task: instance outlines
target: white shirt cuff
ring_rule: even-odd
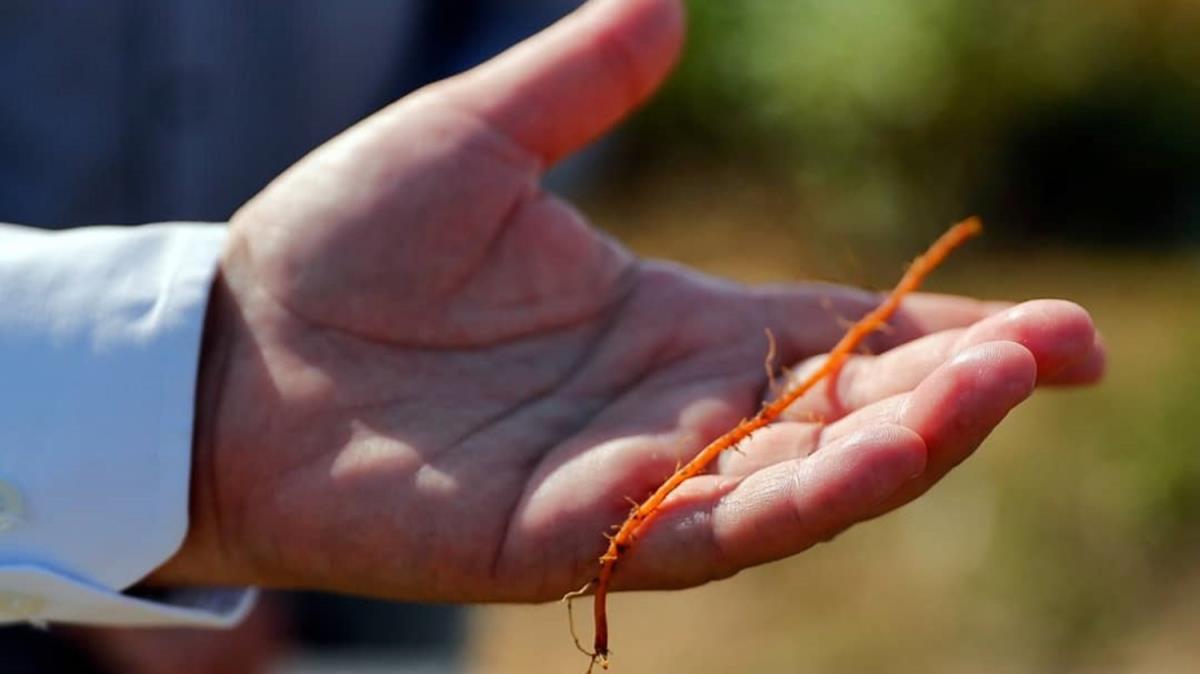
[[[237,621],[250,605],[254,593],[242,590],[180,591],[149,600],[123,592],[166,561],[179,548],[187,529],[194,399],[200,341],[211,282],[224,241],[224,226],[174,224],[126,228],[92,228],[52,233],[0,225],[0,623],[55,621],[97,624],[224,626]]]

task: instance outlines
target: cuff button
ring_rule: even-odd
[[[17,593],[7,592],[0,592],[0,618],[23,620],[35,618],[43,612],[46,606],[45,600],[39,597]]]

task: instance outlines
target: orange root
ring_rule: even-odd
[[[703,472],[724,451],[735,447],[753,433],[775,421],[794,402],[824,379],[834,374],[872,332],[886,327],[886,323],[898,308],[904,296],[916,290],[929,274],[944,261],[949,254],[967,240],[982,232],[982,224],[978,218],[972,217],[950,228],[922,255],[915,260],[889,295],[878,307],[853,324],[831,351],[822,366],[808,377],[772,401],[763,405],[755,416],[743,421],[700,451],[693,459],[679,468],[653,493],[634,508],[615,534],[610,536],[608,548],[599,559],[600,568],[596,579],[583,588],[564,597],[569,606],[571,600],[594,588],[594,648],[590,651],[584,648],[575,635],[572,617],[572,635],[580,651],[591,658],[589,674],[597,663],[607,670],[609,653],[606,599],[613,574],[621,555],[633,546],[638,535],[658,511],[665,499],[686,480]]]

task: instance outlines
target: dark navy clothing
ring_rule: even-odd
[[[187,220],[222,221],[284,168],[355,121],[418,86],[476,64],[553,21],[578,3],[572,0],[310,0],[263,2],[255,0],[4,0],[0,10],[0,221],[49,227]]]

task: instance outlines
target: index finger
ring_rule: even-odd
[[[764,310],[765,325],[776,338],[781,362],[789,365],[803,359],[828,351],[845,333],[848,326],[881,303],[887,294],[832,284],[808,283],[761,287],[758,291]],[[969,297],[934,293],[913,293],[905,297],[897,313],[888,321],[887,328],[876,332],[867,339],[864,346],[869,353],[880,353],[920,337],[948,329],[966,327],[1013,306],[1012,302],[983,300]]]

